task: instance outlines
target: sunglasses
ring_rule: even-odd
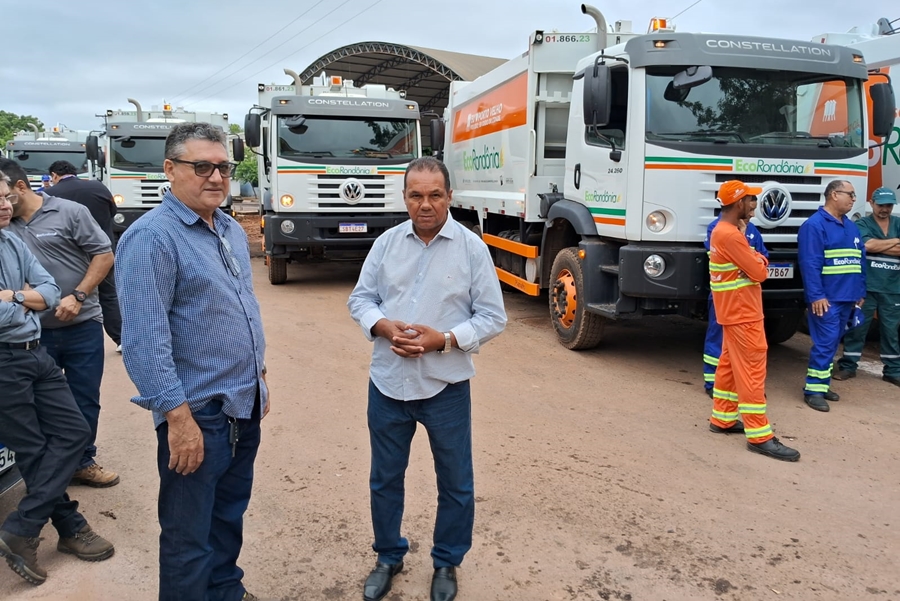
[[[192,165],[196,176],[205,178],[210,177],[216,169],[223,178],[231,177],[234,174],[237,164],[232,162],[226,162],[217,164],[206,161],[189,161],[178,159],[169,159],[175,163]]]

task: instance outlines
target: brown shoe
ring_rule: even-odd
[[[56,549],[60,552],[74,555],[80,559],[93,562],[105,560],[113,556],[115,550],[112,544],[94,532],[89,525],[85,525],[83,529],[70,538],[60,538]]]
[[[4,557],[10,568],[17,574],[31,584],[40,585],[46,580],[47,574],[37,563],[37,557],[36,553],[39,543],[39,538],[29,538],[16,535],[4,530],[0,530],[0,557]]]
[[[70,485],[85,485],[97,488],[111,487],[119,483],[119,476],[114,472],[106,470],[96,463],[75,472],[70,482]]]

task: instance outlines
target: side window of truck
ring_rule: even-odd
[[[597,128],[599,133],[612,140],[617,149],[624,149],[625,145],[627,117],[628,87],[628,72],[627,67],[618,67],[611,70],[612,90],[612,102],[609,123],[605,126]],[[610,146],[608,142],[596,135],[592,128],[585,127],[585,140],[587,144],[606,148]]]

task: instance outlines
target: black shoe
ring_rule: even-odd
[[[896,386],[900,387],[900,378],[884,375],[882,378],[883,380]]]
[[[29,538],[16,535],[4,530],[0,530],[0,557],[5,558],[8,565],[14,572],[31,584],[40,585],[46,580],[47,572],[38,565],[36,552],[39,544],[39,538]]]
[[[831,410],[828,404],[825,400],[824,396],[816,394],[814,395],[804,395],[804,402],[812,408],[818,411],[827,412]]]
[[[444,567],[435,569],[431,587],[430,601],[452,601],[456,598],[457,592],[456,571],[456,567]]]
[[[713,397],[713,392],[712,388],[707,388],[706,387],[705,392],[710,399],[714,398]]]
[[[851,379],[856,377],[857,375],[855,371],[853,371],[842,369],[838,369],[833,371],[831,378],[840,381]]]
[[[830,390],[824,394],[823,397],[826,401],[835,402],[839,401],[840,400],[840,396],[836,393]]]
[[[745,430],[744,429],[744,423],[738,420],[728,428],[724,428],[710,423],[709,426],[710,431],[716,433],[727,434],[738,433],[743,434]]]
[[[391,583],[394,576],[402,571],[403,567],[403,561],[392,565],[378,562],[367,578],[364,585],[364,601],[381,601],[391,589]]]
[[[799,460],[801,454],[796,450],[782,444],[777,438],[773,437],[767,441],[760,443],[747,443],[748,450],[780,460],[793,462]]]

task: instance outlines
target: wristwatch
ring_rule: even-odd
[[[19,291],[20,292],[15,292],[12,299],[12,302],[18,304],[23,304],[26,300],[25,296],[23,292]]]
[[[78,302],[80,303],[84,303],[87,298],[87,294],[85,292],[75,289],[77,290],[73,290],[73,295]]]
[[[443,334],[445,341],[444,347],[441,349],[437,349],[437,353],[445,353],[450,351],[452,347],[452,340],[450,332],[444,332]]]

